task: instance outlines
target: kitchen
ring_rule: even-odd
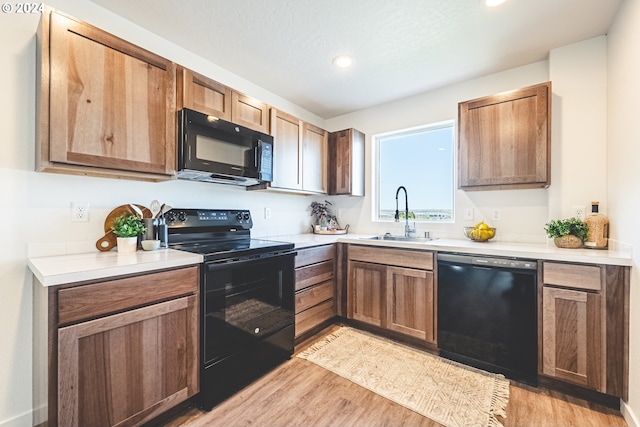
[[[639,128],[631,114],[640,85],[633,79],[640,67],[634,46],[640,15],[636,1],[622,2],[607,34],[552,50],[548,59],[323,121],[289,102],[93,4],[76,5],[71,2],[52,2],[53,6],[170,59],[211,75],[229,85],[330,130],[354,127],[369,135],[455,118],[459,101],[552,80],[554,93],[553,122],[552,185],[546,190],[456,193],[457,216],[469,207],[476,209],[476,218],[487,218],[494,207],[503,211],[498,231],[515,239],[546,241],[542,227],[551,218],[570,216],[571,206],[599,199],[611,221],[610,237],[636,246],[640,243],[634,219],[640,203],[633,196],[638,176],[633,160],[638,157]],[[35,34],[38,17],[3,14],[2,38],[6,64],[2,72],[7,85],[4,107],[5,151],[2,162],[3,213],[7,226],[5,241],[11,243],[2,248],[3,303],[2,318],[4,344],[0,363],[0,424],[5,425],[30,425],[31,416],[31,277],[26,267],[26,257],[59,253],[74,253],[93,250],[107,213],[117,205],[132,202],[147,204],[155,197],[175,206],[226,207],[251,210],[255,220],[254,235],[267,237],[307,232],[310,221],[308,210],[312,198],[287,194],[256,192],[249,194],[235,187],[177,181],[150,183],[33,172],[35,153],[35,81]],[[331,201],[341,210],[340,224],[351,224],[351,232],[383,233],[387,231],[401,232],[402,225],[371,222],[371,191],[368,187],[365,198],[331,197]],[[640,306],[634,291],[638,283],[637,269],[631,268],[630,397],[623,409],[629,425],[638,425],[633,414],[639,406],[638,349],[634,331],[639,324],[633,309]],[[455,225],[418,225],[418,233],[428,230],[442,238],[461,238],[459,232],[465,221],[458,216]],[[90,202],[89,223],[72,223],[69,219],[69,206],[72,201]],[[271,218],[264,219],[264,208],[271,209]]]

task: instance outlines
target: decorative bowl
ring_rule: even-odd
[[[488,227],[484,229],[480,229],[475,227],[464,227],[464,233],[465,237],[477,242],[485,242],[495,237],[496,228]]]
[[[146,251],[151,251],[156,250],[159,248],[160,244],[160,240],[142,240],[141,244],[143,249]]]

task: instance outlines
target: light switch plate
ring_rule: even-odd
[[[472,208],[466,208],[464,212],[464,220],[468,220],[470,221],[474,219],[474,209]]]

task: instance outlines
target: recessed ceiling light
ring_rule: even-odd
[[[490,7],[494,7],[498,6],[506,1],[507,0],[485,0],[485,4]]]
[[[340,68],[348,68],[352,63],[352,59],[350,56],[346,55],[340,55],[342,56],[338,56],[333,59],[333,64]]]

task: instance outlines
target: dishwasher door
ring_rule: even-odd
[[[503,374],[507,377],[533,385],[537,385],[538,344],[537,335],[537,261],[452,254],[438,254],[438,315],[437,338],[440,356],[488,371]]]

